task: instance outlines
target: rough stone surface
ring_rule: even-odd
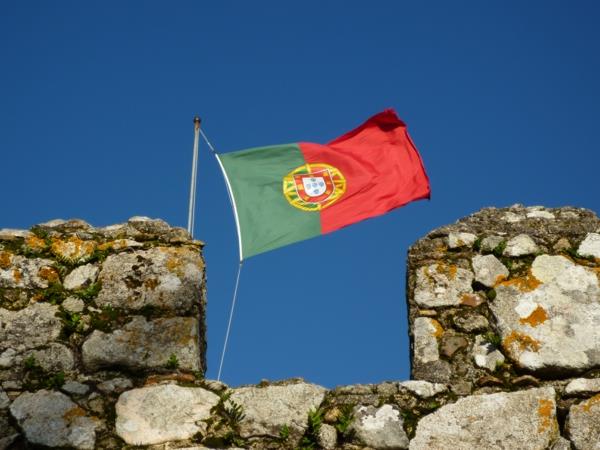
[[[0,250],[0,288],[25,288],[29,289],[36,288],[47,288],[50,282],[54,282],[59,281],[58,272],[52,268],[53,261],[47,259],[37,258],[26,258],[20,255],[16,255],[9,252]]]
[[[488,287],[492,287],[505,279],[509,276],[509,270],[493,255],[477,255],[471,260],[475,275],[475,280]]]
[[[4,229],[0,229],[0,240],[11,241],[15,240],[19,238],[26,238],[32,235],[31,231],[26,230],[22,230],[12,229],[2,228]]]
[[[596,233],[588,233],[585,239],[581,243],[577,251],[581,256],[587,257],[600,258],[600,234]]]
[[[541,210],[535,210],[528,212],[526,215],[527,218],[532,218],[551,219],[555,219],[555,215],[552,213],[547,211]]]
[[[571,407],[569,413],[567,426],[569,437],[576,449],[598,449],[600,444],[600,393],[598,395]]]
[[[592,395],[600,392],[600,378],[579,378],[573,380],[569,382],[565,389],[565,394],[570,395]]]
[[[74,290],[82,289],[88,286],[96,281],[100,269],[96,266],[91,264],[85,264],[87,265],[80,266],[76,268],[67,275],[64,280],[63,285],[65,289]]]
[[[473,312],[467,312],[462,315],[458,315],[453,317],[453,322],[456,327],[461,331],[467,332],[469,333],[477,331],[481,331],[487,329],[489,325],[489,322],[486,317],[480,314]]]
[[[8,368],[15,364],[17,354],[16,350],[12,349],[13,348],[9,348],[0,353],[0,368]]]
[[[516,236],[508,241],[505,248],[504,253],[505,256],[517,257],[532,254],[534,254],[540,250],[534,240],[527,234],[521,234]]]
[[[171,356],[175,355],[179,364],[179,368],[190,370],[200,370],[200,352],[197,344],[198,338],[198,322],[195,318],[185,317],[163,318],[148,321],[142,316],[134,316],[132,320],[122,328],[110,333],[95,330],[85,342],[82,347],[82,354],[84,365],[90,370],[110,366],[121,366],[133,369],[163,368]]]
[[[246,416],[240,423],[240,435],[246,438],[251,436],[268,435],[277,437],[283,424],[290,428],[290,436],[297,440],[306,431],[308,412],[319,407],[324,398],[326,390],[320,386],[302,382],[285,385],[273,385],[262,387],[243,387],[234,389],[230,399],[242,406]]]
[[[337,432],[334,426],[326,424],[322,424],[319,431],[318,437],[319,445],[325,450],[332,450],[336,448],[337,440]]]
[[[6,393],[4,392],[2,388],[0,388],[0,410],[8,408],[8,407],[10,404],[10,400]]]
[[[462,247],[470,247],[476,242],[477,236],[471,233],[457,232],[459,233],[449,233],[448,238],[448,247],[451,249]]]
[[[454,265],[448,265],[440,263],[434,264],[422,267],[417,271],[417,284],[415,292],[415,300],[420,307],[434,307],[456,305],[460,305],[464,300],[465,294],[473,294],[472,286],[473,276],[471,271],[460,268]]]
[[[543,450],[549,447],[558,436],[558,425],[556,419],[555,391],[551,388],[542,388],[510,393],[500,393],[472,396],[460,399],[455,403],[443,406],[438,410],[419,421],[414,439],[410,443],[410,450],[446,449],[450,450],[461,449],[496,450],[501,442],[501,448],[527,450],[531,449]]]
[[[429,398],[434,396],[440,393],[447,391],[447,387],[445,385],[438,383],[431,383],[426,381],[418,380],[410,380],[408,381],[400,382],[399,385],[401,388],[405,388],[422,398]]]
[[[414,322],[414,361],[421,364],[437,361],[439,357],[438,339],[442,336],[443,330],[440,324],[434,319],[419,317]]]
[[[202,421],[210,417],[210,409],[216,405],[219,400],[218,396],[211,392],[201,388],[188,388],[170,384],[130,390],[121,394],[116,405],[116,432],[125,442],[131,445],[148,445],[161,443],[169,441],[187,439],[204,430],[206,425]]]
[[[88,385],[74,381],[68,381],[60,388],[65,392],[76,395],[84,395],[88,393],[90,389]]]
[[[124,378],[116,378],[107,380],[98,384],[97,387],[101,392],[106,393],[120,393],[126,390],[131,388],[133,385],[130,379]]]
[[[371,406],[360,406],[355,409],[355,418],[351,426],[355,430],[357,438],[368,447],[379,449],[407,449],[409,441],[403,427],[403,420],[400,415],[400,412],[391,405],[385,404],[378,408]]]
[[[41,390],[34,393],[23,393],[11,404],[10,409],[12,416],[16,419],[23,430],[29,442],[52,447],[73,447],[79,449],[93,449],[95,444],[95,434],[98,423],[96,419],[89,417],[85,411],[62,393],[53,391]]]
[[[60,319],[55,316],[59,307],[45,303],[37,303],[18,311],[11,311],[0,308],[0,351],[11,348],[20,352],[29,349],[45,345],[59,336],[62,326]]]
[[[440,353],[445,357],[450,359],[459,351],[465,348],[469,345],[469,341],[465,337],[458,335],[453,335],[445,334],[442,338],[440,348]]]
[[[548,373],[559,373],[568,370],[584,370],[600,364],[600,309],[597,305],[600,297],[600,289],[598,275],[592,269],[576,264],[564,257],[540,255],[533,263],[530,275],[516,280],[511,280],[496,288],[497,297],[491,305],[491,309],[497,320],[503,341],[503,347],[510,357],[520,366],[530,370]]]
[[[68,298],[64,300],[61,306],[66,310],[70,312],[77,313],[79,313],[83,311],[85,306],[84,301],[76,297],[68,297]]]
[[[571,442],[561,436],[556,441],[551,448],[551,450],[571,450]]]
[[[74,357],[72,352],[69,348],[62,344],[56,343],[50,343],[48,346],[41,349],[35,350],[28,352],[27,356],[33,356],[33,357],[38,365],[47,372],[69,371],[74,368],[75,362]]]
[[[505,238],[501,236],[493,235],[492,236],[488,236],[482,239],[481,244],[481,250],[488,252],[491,252],[498,247],[501,243],[505,241]]]
[[[482,336],[478,335],[475,342],[473,352],[475,364],[479,367],[485,368],[493,372],[497,369],[498,365],[504,363],[505,359],[504,355],[491,344],[485,340]]]
[[[133,310],[137,310],[148,306],[170,310],[180,313],[189,311],[192,306],[200,304],[201,299],[204,264],[199,252],[186,248],[156,247],[148,250],[140,250],[129,253],[121,253],[109,256],[104,263],[99,275],[99,279],[102,287],[95,302],[100,306],[115,305]]]

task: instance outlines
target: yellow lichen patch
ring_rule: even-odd
[[[446,252],[448,249],[449,248],[445,245],[441,244],[434,249],[438,252]]]
[[[82,417],[86,415],[86,414],[85,410],[78,406],[76,406],[68,410],[63,414],[63,418],[66,422],[70,422],[74,419],[78,417]]]
[[[73,236],[65,240],[57,239],[53,239],[51,247],[52,252],[58,257],[73,262],[86,260],[90,258],[95,250],[97,245],[95,241],[85,241],[75,236]]]
[[[467,306],[476,307],[480,305],[483,301],[478,295],[465,293],[461,295],[460,303]]]
[[[520,319],[520,323],[530,325],[531,327],[535,327],[543,323],[548,320],[548,316],[544,308],[539,305],[537,307],[528,317]]]
[[[454,279],[456,275],[457,271],[457,266],[455,265],[447,265],[443,263],[438,263],[436,267],[436,271],[441,274],[446,275],[446,277],[450,280]]]
[[[433,319],[431,319],[431,323],[435,329],[432,334],[433,334],[434,337],[439,338],[443,335],[444,331],[444,330],[439,322]]]
[[[34,235],[28,237],[25,241],[25,245],[31,250],[38,252],[45,250],[47,248],[47,244],[45,240]]]
[[[536,352],[540,349],[540,343],[535,339],[523,333],[517,331],[513,331],[502,341],[502,346],[507,352],[511,353],[515,351],[521,353],[525,351]]]
[[[595,406],[596,405],[600,405],[600,394],[597,394],[581,404],[582,407],[584,412],[589,412],[591,408]]]
[[[39,277],[51,283],[55,283],[59,281],[59,274],[57,270],[52,267],[46,266],[45,266],[41,268],[40,269],[38,273]]]
[[[552,427],[556,427],[555,417],[554,412],[554,405],[552,401],[547,399],[539,399],[538,414],[540,417],[540,423],[538,428],[538,432],[541,433],[547,430]]]
[[[19,269],[15,268],[13,270],[13,277],[16,283],[19,284],[22,279],[22,275]]]
[[[165,265],[170,272],[174,273],[180,277],[182,277],[186,274],[184,269],[187,264],[191,262],[188,258],[190,254],[189,250],[185,248],[170,248],[168,249],[163,249],[168,255]],[[203,268],[201,259],[197,265],[200,270],[204,269]]]
[[[97,249],[103,251],[113,249],[114,243],[118,241],[111,241],[98,245]]]
[[[507,277],[506,276],[501,274],[496,277],[495,282],[494,284],[497,285],[501,283],[506,280]]]
[[[1,251],[0,254],[0,269],[7,269],[11,266],[12,260],[12,253],[5,251]]]
[[[498,283],[498,285],[503,286],[510,286],[514,287],[522,292],[530,292],[534,290],[542,284],[531,272],[531,270],[529,270],[526,276],[522,277],[515,278]]]
[[[157,278],[150,278],[144,281],[144,286],[152,291],[156,289],[156,287],[160,284]]]

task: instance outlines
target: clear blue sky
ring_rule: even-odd
[[[223,380],[232,385],[297,376],[327,386],[409,378],[409,365],[405,294],[405,261],[408,245],[432,229],[487,206],[506,206],[514,203],[583,206],[600,212],[599,166],[600,92],[600,8],[595,1],[412,2],[316,1],[206,1],[2,2],[0,8],[0,227],[26,227],[49,219],[79,217],[97,226],[121,222],[134,215],[160,217],[175,225],[186,226],[194,114],[201,114],[206,133],[220,152],[295,141],[327,142],[382,109],[392,106],[407,123],[431,178],[432,198],[331,234],[251,258],[245,264]],[[208,266],[208,378],[216,377],[237,265],[237,243],[233,216],[216,162],[203,145],[200,159],[196,237],[205,241]]]

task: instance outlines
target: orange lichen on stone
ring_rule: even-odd
[[[457,266],[455,265],[447,265],[443,263],[438,263],[436,267],[436,271],[441,274],[446,275],[449,280],[451,280],[455,278],[457,271]]]
[[[581,404],[582,407],[584,412],[589,412],[591,408],[595,406],[596,405],[600,405],[600,394],[598,394],[593,397],[592,397]]]
[[[480,305],[483,301],[480,296],[479,296],[475,294],[468,294],[466,293],[461,295],[460,304],[472,307],[476,307]]]
[[[36,251],[42,251],[46,249],[47,248],[47,244],[45,240],[34,235],[28,237],[25,241],[25,245],[30,249]]]
[[[511,286],[516,288],[522,292],[530,292],[534,290],[542,284],[531,272],[531,270],[529,270],[526,276],[514,278],[509,280],[499,282],[498,285],[503,286]]]
[[[63,415],[63,419],[68,422],[70,422],[74,419],[78,417],[82,417],[86,415],[86,413],[84,409],[78,406],[76,406],[66,411]]]
[[[95,241],[85,241],[75,236],[73,236],[65,240],[54,238],[52,242],[51,249],[54,254],[59,257],[71,261],[76,261],[85,260],[91,257],[97,245]]]
[[[535,327],[543,323],[548,320],[548,316],[544,308],[538,305],[538,306],[528,317],[520,319],[520,323],[530,325],[531,327]]]
[[[439,338],[443,335],[444,331],[444,330],[440,323],[434,319],[431,319],[431,324],[434,326],[435,330],[433,333],[433,336],[437,338]]]
[[[22,279],[22,275],[19,269],[15,268],[13,270],[13,277],[16,283],[19,284]]]
[[[497,285],[506,280],[507,277],[506,276],[501,274],[496,277],[495,282],[494,284]]]
[[[40,269],[38,273],[39,277],[46,280],[51,283],[55,283],[59,281],[60,277],[58,271],[52,267],[46,266],[45,266]]]
[[[540,417],[540,423],[538,428],[538,432],[542,433],[552,427],[556,427],[555,417],[554,412],[554,405],[552,401],[547,399],[539,399],[538,414]]]
[[[507,352],[511,353],[512,349],[516,347],[517,351],[522,352],[526,351],[537,352],[540,348],[540,343],[532,337],[520,332],[516,331],[512,331],[502,342],[502,346]]]
[[[0,269],[7,269],[11,266],[12,260],[12,253],[5,251],[1,251],[0,254]]]

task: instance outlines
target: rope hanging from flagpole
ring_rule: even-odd
[[[221,376],[223,364],[228,342],[234,311],[236,303],[237,295],[239,284],[240,277],[243,261],[240,261],[238,268],[236,282],[230,311],[228,323],[222,352],[218,372],[217,381],[221,381]]]
[[[229,339],[238,292],[240,277],[243,264],[242,254],[240,250],[240,258],[232,301],[230,311],[225,337],[218,370],[217,380],[220,381],[226,352]],[[220,166],[220,163],[217,152],[207,137],[203,130],[199,128],[199,133],[205,141],[211,152],[215,157]],[[233,210],[235,210],[235,206],[231,193],[228,186],[227,193]]]

